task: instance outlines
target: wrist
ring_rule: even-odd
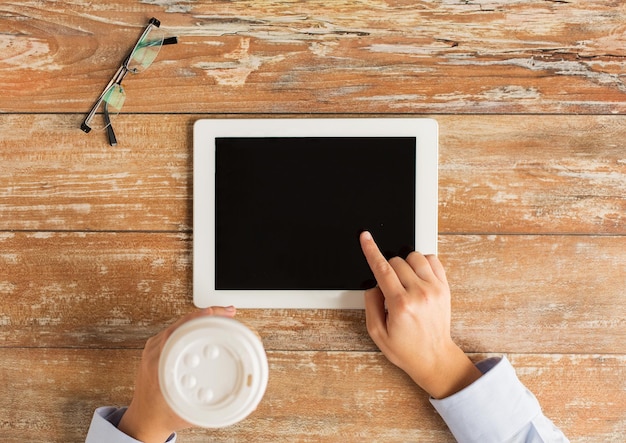
[[[460,391],[471,384],[483,375],[480,371],[460,348],[452,342],[442,347],[441,350],[433,360],[427,372],[421,374],[417,377],[412,377],[414,381],[428,393],[432,397],[436,399],[440,399],[448,397]]]
[[[131,403],[129,407],[122,417],[117,427],[123,433],[143,443],[165,443],[169,437],[174,433],[167,429],[162,428],[158,422],[154,422],[138,413]]]

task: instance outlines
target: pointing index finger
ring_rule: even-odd
[[[404,287],[400,281],[395,271],[384,256],[380,251],[370,232],[365,231],[360,234],[361,247],[369,266],[373,273],[375,278],[385,297],[386,298],[404,293]]]

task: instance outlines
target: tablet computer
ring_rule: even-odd
[[[242,308],[364,308],[363,290],[376,284],[361,251],[358,236],[362,230],[370,230],[387,259],[414,250],[427,254],[437,253],[437,204],[438,127],[435,120],[410,118],[339,119],[205,119],[195,122],[193,140],[193,299],[196,306],[233,305]]]

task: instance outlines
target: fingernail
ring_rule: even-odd
[[[225,307],[225,310],[229,312],[234,312],[236,308],[235,307],[231,305],[232,306],[229,306]]]
[[[362,234],[361,233],[363,239],[367,241],[372,240],[372,236],[370,232],[368,231],[363,231]]]

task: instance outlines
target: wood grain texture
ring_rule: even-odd
[[[600,0],[580,2],[548,1],[358,1],[238,1],[145,1],[117,0],[93,6],[92,2],[33,2],[23,1],[4,2],[0,7],[0,87],[3,91],[0,112],[86,112],[126,55],[150,16],[157,15],[167,32],[181,37],[178,46],[164,48],[153,68],[126,81],[130,99],[125,106],[129,112],[189,112],[300,113],[304,112],[431,113],[624,113],[625,103],[626,8],[619,2]]]
[[[258,409],[244,422],[223,430],[192,430],[182,432],[179,438],[186,442],[300,441],[305,442],[367,441],[384,442],[426,441],[453,442],[444,424],[427,400],[427,395],[416,387],[408,377],[377,352],[298,352],[274,351],[268,353],[271,375],[266,394]],[[0,407],[0,429],[6,442],[80,441],[84,439],[93,410],[103,404],[128,404],[132,394],[134,375],[140,356],[140,350],[8,349],[0,349],[0,358],[4,363],[0,369],[0,380],[12,382],[5,385],[4,401]],[[507,355],[516,368],[520,379],[537,395],[545,412],[576,442],[621,442],[625,436],[626,420],[622,407],[626,390],[626,361],[623,356],[607,355],[580,356],[562,355]],[[115,361],[115,372],[110,366]]]
[[[439,229],[441,233],[523,233],[528,234],[565,233],[626,234],[626,154],[621,140],[626,140],[626,119],[622,116],[465,116],[437,115],[440,131],[439,202]],[[6,129],[0,141],[0,160],[4,166],[0,171],[0,230],[155,231],[189,231],[192,226],[192,124],[207,115],[124,115],[115,123],[120,144],[116,149],[106,145],[104,133],[83,134],[79,129],[81,116],[51,115],[0,115],[0,127]],[[220,114],[210,118],[226,117]]]
[[[537,395],[546,413],[575,442],[626,442],[626,150],[626,3],[609,0],[569,1],[343,0],[331,1],[259,0],[114,0],[109,2],[16,0],[0,2],[0,318],[0,433],[6,442],[81,442],[96,406],[128,404],[144,340],[193,308],[191,303],[192,181],[192,124],[199,118],[355,116],[436,117],[440,126],[439,203],[439,250],[453,288],[453,338],[475,359],[507,353],[521,380]],[[362,311],[298,310],[240,310],[238,318],[259,332],[268,350],[271,369],[269,390],[259,409],[245,422],[221,431],[192,430],[181,433],[180,442],[314,441],[449,442],[453,439],[421,391],[379,354],[367,334]],[[166,33],[179,36],[179,44],[163,48],[151,69],[123,80],[128,95],[123,114],[114,121],[120,145],[110,148],[102,132],[82,133],[78,126],[152,15],[159,18]]]
[[[1,229],[84,231],[131,230],[187,231],[191,229],[191,179],[192,157],[190,151],[192,137],[191,120],[187,117],[172,117],[166,116],[123,119],[116,125],[121,146],[114,148],[105,143],[105,133],[94,130],[92,134],[84,134],[79,128],[82,117],[59,115],[14,115],[0,115],[0,126],[5,130],[0,141],[0,155],[4,165],[0,174],[1,191],[0,218]]]
[[[626,154],[623,141],[626,135],[626,120],[621,116],[526,116],[475,116],[471,117],[437,116],[440,126],[440,169],[439,192],[440,210],[439,229],[445,233],[509,233],[624,234],[626,229]]]
[[[141,347],[148,337],[191,309],[191,240],[185,234],[131,233],[38,233],[5,233],[0,241],[3,252],[0,256],[0,294],[4,303],[1,316],[0,343],[4,346]],[[441,257],[447,268],[453,291],[453,334],[468,352],[626,353],[626,300],[623,296],[623,283],[626,270],[626,237],[532,236],[449,236],[442,236],[440,243]],[[263,336],[267,347],[272,350],[375,350],[366,333],[363,313],[358,311],[332,311],[256,310],[241,313],[241,317]],[[580,262],[584,262],[585,272],[581,272]]]

